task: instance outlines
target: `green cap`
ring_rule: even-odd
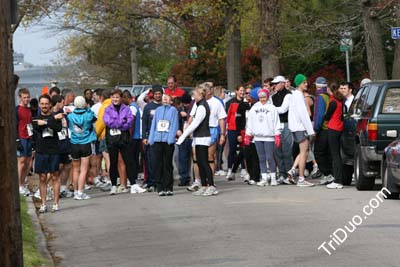
[[[294,80],[296,87],[297,87],[303,82],[307,80],[306,76],[305,76],[302,74],[297,74]]]

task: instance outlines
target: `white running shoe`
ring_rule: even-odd
[[[76,200],[87,200],[91,198],[91,197],[86,194],[87,193],[82,192],[78,192],[74,198]]]
[[[209,186],[203,194],[203,196],[210,196],[217,195],[219,193],[216,188],[215,186]]]
[[[315,184],[309,182],[305,180],[301,180],[303,181],[298,181],[297,184],[298,187],[311,187],[315,185]]]
[[[253,185],[256,184],[256,181],[252,180],[249,180],[248,183],[249,185]]]
[[[276,179],[275,176],[270,178],[272,179],[271,180],[270,185],[273,186],[277,186],[278,184]]]
[[[129,189],[122,186],[118,186],[117,189],[117,193],[128,193],[130,190]]]
[[[147,190],[142,188],[137,184],[133,184],[135,185],[131,186],[130,191],[131,194],[142,193],[146,192]]]
[[[192,186],[187,187],[187,190],[191,192],[195,192],[198,191],[201,186],[201,184],[196,181],[191,185]]]
[[[52,205],[52,212],[56,212],[60,210],[59,204],[55,203]]]
[[[235,180],[235,173],[233,173],[230,171],[231,172],[228,171],[226,178],[229,182],[230,181]]]
[[[244,178],[247,173],[246,169],[241,169],[240,177],[243,178]]]
[[[261,179],[263,180],[259,180],[261,181],[257,183],[257,187],[258,186],[262,187],[268,185],[268,180],[266,179]]]
[[[86,184],[85,185],[85,190],[91,190],[92,188],[90,185]]]
[[[330,174],[327,176],[322,177],[320,181],[320,185],[326,185],[332,183],[334,181],[334,177]]]
[[[250,180],[250,176],[247,172],[246,174],[243,179],[244,179],[244,182],[248,182]]]
[[[46,213],[47,212],[47,208],[46,204],[41,204],[39,209],[39,213]]]
[[[202,196],[206,191],[206,187],[203,186],[201,187],[196,191],[192,194],[195,196]]]
[[[226,173],[225,171],[221,169],[221,170],[218,171],[214,174],[217,176],[226,176],[227,175],[227,171]]]
[[[41,198],[40,191],[38,188],[34,195],[34,197],[40,200]]]
[[[338,183],[333,182],[328,184],[325,186],[329,189],[343,189],[343,185]]]
[[[21,186],[19,188],[19,193],[24,196],[29,196],[30,192],[29,189],[25,188],[27,187]]]
[[[112,186],[111,188],[110,195],[115,195],[117,192],[117,186]]]

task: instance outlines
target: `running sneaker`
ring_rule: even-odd
[[[216,188],[215,186],[209,186],[205,191],[203,194],[203,196],[210,196],[217,195],[219,193]]]
[[[79,192],[75,195],[74,199],[77,200],[87,200],[91,198],[91,197],[86,194],[87,193],[81,192],[83,193]]]
[[[247,173],[246,169],[241,169],[240,177],[243,178],[244,178]]]
[[[316,185],[305,180],[301,180],[303,181],[298,181],[297,184],[298,187],[311,187]]]
[[[276,178],[271,178],[271,180],[270,185],[273,186],[277,186],[278,184]]]
[[[38,188],[34,195],[34,197],[40,200],[41,198],[40,191]]]
[[[246,174],[243,178],[244,182],[248,182],[250,180],[250,176],[247,172]]]
[[[86,184],[85,185],[85,190],[91,190],[92,188],[90,185]]]
[[[106,184],[105,185],[105,186],[100,188],[101,191],[106,192],[110,191],[112,187],[111,182],[110,184],[108,183]]]
[[[123,186],[118,186],[117,189],[117,193],[127,193],[131,191],[127,188]]]
[[[133,184],[135,185],[131,186],[130,191],[131,194],[142,193],[146,192],[147,190],[142,188],[137,184]]]
[[[255,180],[250,179],[247,183],[250,185],[253,185],[257,183]]]
[[[103,181],[101,180],[101,176],[97,176],[96,178],[95,176],[94,183],[95,187],[100,187],[104,185]]]
[[[26,187],[22,186],[20,186],[19,189],[19,193],[24,196],[29,196],[30,192]]]
[[[193,193],[194,196],[201,196],[205,193],[203,192],[206,192],[207,188],[203,186],[201,186],[198,190]]]
[[[334,181],[334,177],[330,174],[330,175],[322,177],[320,181],[320,185],[326,185],[332,183]]]
[[[167,191],[166,194],[166,196],[173,196],[174,194],[174,192],[172,191]]]
[[[155,187],[153,186],[151,186],[147,188],[147,192],[154,192],[155,191]]]
[[[166,196],[166,192],[162,191],[158,192],[158,194],[161,198],[161,196]]]
[[[55,203],[52,205],[52,212],[56,212],[60,210],[59,204]]]
[[[110,191],[110,195],[115,195],[117,192],[117,186],[112,186]]]
[[[262,186],[267,186],[268,184],[268,180],[266,179],[261,179],[263,180],[259,180],[261,181],[257,183],[257,186],[264,187]]]
[[[318,168],[317,171],[314,173],[313,174],[314,170],[313,171],[311,174],[311,178],[314,179],[316,179],[324,175],[323,174]]]
[[[343,185],[338,183],[333,182],[328,184],[325,186],[329,189],[343,189]]]
[[[187,190],[191,192],[195,192],[198,191],[201,186],[201,184],[196,181],[191,185],[192,186],[187,187]]]
[[[235,180],[235,173],[230,172],[229,171],[226,177],[226,178],[228,181],[232,181]]]
[[[215,176],[226,176],[227,175],[227,171],[226,173],[225,171],[221,169],[222,170],[216,171]]]
[[[46,213],[47,212],[47,208],[46,204],[41,204],[39,209],[39,213]]]

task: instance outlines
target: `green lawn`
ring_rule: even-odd
[[[22,227],[23,247],[24,267],[38,267],[43,266],[47,263],[46,259],[42,257],[36,246],[36,233],[33,227],[31,219],[27,212],[27,206],[26,199],[22,196],[20,201],[21,207],[21,219]]]

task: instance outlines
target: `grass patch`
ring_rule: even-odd
[[[22,234],[23,242],[23,249],[24,267],[37,267],[44,266],[47,262],[45,258],[43,258],[37,248],[36,241],[36,232],[34,228],[30,217],[27,211],[27,203],[25,197],[20,197],[21,213]]]

